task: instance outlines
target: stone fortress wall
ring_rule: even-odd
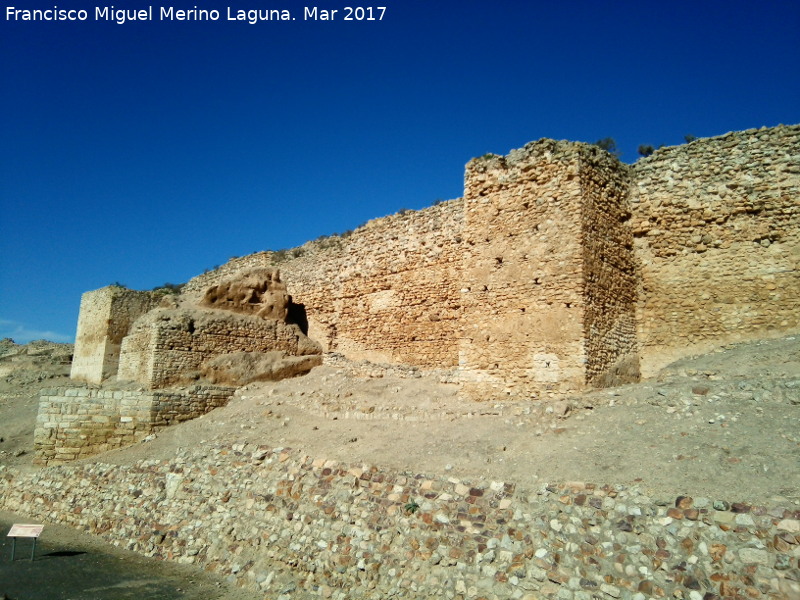
[[[256,267],[278,266],[280,294],[290,294],[308,335],[326,350],[352,359],[456,372],[464,400],[551,399],[585,389],[634,381],[682,355],[720,344],[797,329],[800,310],[800,202],[800,125],[732,133],[661,150],[629,167],[590,144],[539,140],[505,156],[487,155],[467,164],[464,198],[371,221],[348,235],[317,240],[290,251],[260,253],[236,259],[187,283],[181,299],[201,303],[203,293]],[[208,355],[278,349],[301,355],[307,352],[293,347],[298,326],[261,322],[254,328],[244,315],[234,324],[198,316],[169,316],[167,308],[152,309],[158,299],[153,294],[110,287],[83,296],[72,378],[96,384],[112,374],[156,388],[179,383],[182,377],[195,372]]]
[[[631,223],[640,273],[639,301],[637,307],[638,338],[646,376],[678,356],[707,350],[723,341],[736,341],[799,327],[800,317],[800,126],[733,132],[720,137],[695,141],[687,145],[663,149],[633,165],[634,181],[630,196]]]
[[[376,219],[346,237],[305,244],[284,257],[268,251],[240,258],[188,282],[186,293],[196,293],[210,283],[256,265],[271,264],[278,259],[294,301],[306,305],[310,335],[327,349],[354,359],[414,365],[430,369],[458,367],[467,399],[548,397],[577,391],[588,385],[605,385],[649,375],[678,356],[707,350],[716,345],[796,329],[800,312],[800,278],[798,240],[800,233],[800,125],[741,131],[660,150],[630,167],[586,144],[541,140],[503,157],[488,155],[467,165],[464,197],[418,211]]]

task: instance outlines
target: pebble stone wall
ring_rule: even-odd
[[[98,534],[118,545],[149,555],[194,565],[229,577],[240,585],[280,600],[315,598],[370,599],[538,600],[543,598],[565,600],[676,598],[690,600],[791,600],[800,597],[800,511],[752,505],[718,498],[650,497],[639,489],[572,482],[523,491],[510,482],[477,482],[388,471],[305,456],[289,449],[234,444],[183,449],[172,461],[144,461],[130,467],[95,464],[50,467],[26,475],[0,466],[0,507],[39,518],[58,521]]]
[[[800,125],[733,132],[720,137],[695,141],[686,145],[662,149],[633,165],[635,183],[631,192],[632,229],[636,239],[636,252],[640,265],[640,296],[638,315],[639,340],[645,374],[649,375],[668,362],[689,352],[700,352],[724,341],[735,341],[769,333],[796,329],[800,321]]]
[[[40,393],[39,406],[34,434],[35,462],[43,465],[63,463],[136,443],[158,429],[200,416],[227,403],[236,388],[206,385],[195,385],[181,390],[161,390],[148,393],[140,390],[120,390],[72,387],[43,389]]]

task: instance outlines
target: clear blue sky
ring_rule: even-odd
[[[174,7],[220,9],[218,22],[96,22],[90,1],[3,0],[0,33],[0,338],[73,340],[81,293],[118,281],[137,290],[183,281],[236,255],[295,246],[318,236],[351,229],[369,219],[462,195],[464,163],[487,152],[502,154],[541,137],[585,141],[614,137],[625,161],[634,162],[639,144],[682,144],[684,135],[713,136],[735,130],[800,122],[800,2],[788,1],[584,2],[381,0],[386,9],[382,22],[344,22],[343,3],[319,4],[320,8],[340,8],[335,22],[303,21],[303,5],[292,0],[250,1],[199,0]],[[87,22],[17,22],[6,19],[8,8],[87,8]],[[225,20],[227,8],[286,8],[297,20],[251,24]],[[119,1],[116,8],[159,8],[170,3]]]

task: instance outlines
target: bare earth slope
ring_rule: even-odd
[[[177,449],[209,441],[246,441],[301,450],[315,456],[421,473],[447,473],[462,478],[512,481],[529,489],[547,482],[578,480],[599,483],[637,483],[645,490],[666,495],[684,494],[771,504],[800,503],[800,341],[793,337],[730,346],[708,355],[684,359],[665,369],[656,380],[592,393],[546,406],[458,402],[455,386],[427,377],[355,377],[331,366],[317,367],[308,376],[277,382],[254,383],[239,390],[228,406],[173,429],[162,431],[150,441],[101,457],[104,462],[129,463],[142,458],[172,457]]]
[[[58,344],[45,341],[35,341],[25,345],[19,345],[7,338],[0,340],[0,464],[11,465],[31,464],[33,448],[33,435],[38,405],[39,390],[46,387],[70,385],[69,375],[72,352],[72,344]]]
[[[666,495],[684,494],[771,504],[800,503],[800,340],[790,337],[729,346],[709,355],[687,358],[668,366],[654,381],[597,391],[562,402],[543,406],[458,402],[455,384],[442,383],[432,377],[355,377],[346,369],[323,365],[302,378],[252,384],[240,389],[228,405],[196,420],[158,433],[149,441],[99,457],[101,461],[125,464],[144,458],[172,457],[178,448],[219,441],[256,443],[301,449],[313,456],[423,473],[447,473],[462,478],[512,481],[529,489],[547,482],[578,480],[599,483],[638,483],[643,489]],[[66,383],[65,350],[17,346],[8,351],[0,359],[0,463],[30,468],[38,388]]]

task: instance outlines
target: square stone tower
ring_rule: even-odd
[[[459,359],[464,398],[476,400],[519,399],[544,399],[582,390],[586,385],[601,386],[636,380],[639,375],[635,320],[636,274],[627,202],[629,190],[628,168],[609,154],[591,145],[541,140],[504,156],[488,155],[469,162],[465,175],[464,278],[461,291],[463,323]]]
[[[158,298],[150,292],[136,291],[114,285],[87,292],[82,296],[70,377],[74,380],[97,384],[108,378],[117,374],[122,341],[137,318],[152,309],[158,303]]]

